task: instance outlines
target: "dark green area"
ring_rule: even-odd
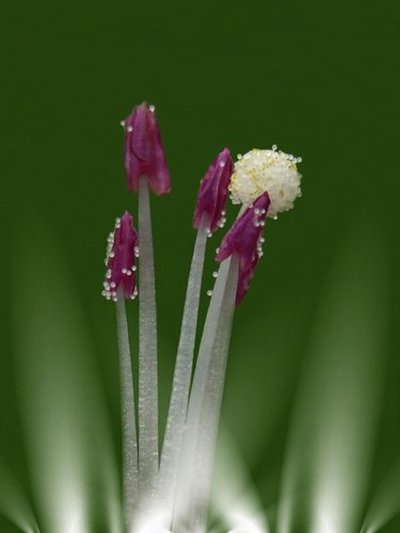
[[[29,491],[18,415],[14,355],[13,303],[16,285],[32,276],[29,262],[15,270],[14,250],[32,246],[31,222],[42,224],[61,255],[77,292],[77,301],[96,352],[114,428],[114,440],[119,439],[118,386],[113,307],[100,297],[105,240],[115,217],[128,208],[136,212],[136,198],[127,193],[122,162],[123,131],[118,123],[143,99],[156,106],[174,186],[170,196],[153,200],[163,403],[167,398],[194,235],[191,220],[198,183],[215,154],[227,144],[234,154],[277,144],[284,150],[302,156],[303,195],[293,211],[267,224],[265,255],[247,297],[236,316],[224,416],[250,466],[266,506],[274,508],[295,388],[336,257],[355,228],[374,241],[372,248],[381,256],[385,281],[385,348],[382,352],[387,377],[372,486],[391,465],[399,447],[399,384],[400,377],[398,319],[400,253],[398,243],[399,234],[400,6],[395,0],[338,2],[307,0],[190,3],[177,0],[156,3],[121,0],[116,2],[29,0],[4,3],[1,9],[1,65],[0,106],[2,191],[0,197],[1,277],[3,281],[0,329],[0,456]],[[211,242],[205,278],[205,291],[212,282],[213,249],[218,246],[222,231]],[[40,238],[34,245],[44,264],[50,255]],[[263,411],[269,403],[276,405],[276,416],[267,421]],[[385,533],[400,531],[399,518],[386,525]],[[17,531],[0,517],[0,532]],[[358,269],[364,271],[367,254],[361,254]]]

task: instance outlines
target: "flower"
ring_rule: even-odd
[[[133,218],[127,210],[122,217],[116,219],[115,227],[114,231],[109,234],[107,245],[107,252],[105,261],[107,268],[105,279],[103,284],[104,288],[102,292],[106,299],[116,301],[120,292],[128,299],[134,299],[137,294],[135,270],[136,272],[135,260],[135,256],[138,255],[137,238],[137,233],[133,226]]]
[[[209,232],[213,233],[219,226],[223,226],[225,221],[224,216],[225,214],[224,209],[228,192],[228,185],[233,169],[233,161],[230,152],[228,148],[224,148],[210,166],[202,180],[198,194],[196,207],[194,215],[193,226],[198,229],[203,216],[207,216],[207,222],[209,225]]]
[[[269,217],[276,218],[277,214],[291,209],[296,198],[301,196],[300,182],[301,176],[297,169],[297,163],[301,162],[301,158],[277,150],[275,145],[269,150],[253,149],[237,160],[229,188],[233,203],[241,203],[248,205],[255,201],[262,193],[268,192],[271,203],[267,213]]]
[[[122,124],[125,130],[125,169],[128,181],[128,187],[132,192],[137,191],[139,178],[145,176],[148,178],[150,186],[153,192],[158,195],[162,195],[170,192],[170,178],[154,107],[150,106],[143,102],[142,104],[134,108],[131,113]]]
[[[265,221],[271,202],[268,193],[265,192],[250,206],[245,211],[235,222],[224,238],[217,252],[216,261],[221,262],[233,254],[236,254],[239,258],[239,274],[236,298],[237,305],[241,302],[248,289],[249,283],[253,276],[255,269],[262,254],[263,232]]]
[[[157,317],[151,218],[148,188],[161,195],[170,191],[170,180],[154,109],[143,103],[135,108],[123,124],[125,131],[125,164],[129,189],[138,193],[140,260],[140,296],[138,314],[137,373],[132,369],[129,330],[124,298],[134,298],[137,294],[134,263],[137,238],[129,212],[117,220],[115,231],[110,235],[106,261],[107,270],[103,293],[106,298],[116,301],[117,333],[120,367],[122,439],[122,479],[123,513],[127,532],[156,531],[169,533],[173,530],[206,531],[213,465],[234,310],[245,295],[262,253],[263,231],[266,217],[290,208],[300,192],[300,177],[296,165],[299,159],[275,150],[252,150],[234,165],[229,148],[224,148],[210,165],[200,184],[192,225],[198,229],[190,269],[165,432],[161,450],[159,444]],[[225,221],[225,206],[229,190],[234,203],[244,203],[238,218],[223,240],[216,258],[220,263],[232,256],[233,260],[224,262],[217,272],[214,290],[206,293],[211,296],[196,359],[196,334],[207,240]],[[137,399],[133,388],[136,378],[138,385]]]

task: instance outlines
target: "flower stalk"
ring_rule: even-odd
[[[121,405],[122,427],[122,461],[123,483],[123,507],[125,514],[125,522],[128,532],[132,529],[137,508],[139,492],[138,481],[138,456],[136,422],[134,396],[134,388],[132,376],[132,370],[128,326],[125,305],[125,300],[120,289],[117,295],[116,310],[118,341],[120,373]]]
[[[158,473],[158,384],[157,321],[154,264],[150,201],[148,179],[142,176],[139,180],[139,214],[138,218],[139,230],[139,268],[140,272],[139,281],[139,381],[138,397],[139,417],[139,486],[142,499],[152,498],[154,494],[156,478]]]
[[[186,428],[185,459],[188,470],[182,474],[180,489],[186,490],[187,498],[182,491],[178,497],[177,517],[178,523],[184,518],[188,531],[202,533],[206,531],[209,494],[212,476],[212,466],[215,451],[225,377],[226,365],[236,298],[239,268],[238,257],[228,259],[221,265],[214,291],[212,295],[204,329],[193,381]]]
[[[164,495],[164,503],[169,522],[171,516],[178,474],[178,462],[182,451],[184,430],[188,404],[193,363],[199,304],[207,237],[211,236],[216,229],[224,225],[224,211],[228,190],[229,181],[233,168],[233,162],[229,151],[226,147],[212,163],[201,182],[193,222],[194,226],[198,230],[192,260],[187,288],[180,336],[176,360],[172,389],[161,460],[159,482],[160,493]]]
[[[162,452],[159,479],[159,488],[161,499],[166,499],[164,503],[167,513],[171,513],[175,491],[178,464],[181,451],[190,389],[197,324],[198,312],[205,254],[208,234],[208,224],[204,216],[197,233],[189,276],[184,307],[182,323],[174,374],[171,396]]]

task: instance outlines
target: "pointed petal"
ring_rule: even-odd
[[[137,191],[139,178],[143,176],[147,176],[152,190],[155,194],[159,195],[168,193],[170,189],[170,178],[155,112],[153,107],[149,107],[146,103],[142,104],[134,108],[132,112],[124,122],[125,136],[125,169],[128,181],[128,187],[132,192]]]
[[[125,298],[133,299],[137,295],[136,282],[136,276],[135,255],[137,251],[137,233],[133,226],[133,218],[127,210],[121,218],[117,218],[114,231],[109,235],[108,240],[106,263],[107,270],[105,275],[103,295],[108,299],[116,300],[118,291],[121,287]]]
[[[233,170],[233,161],[229,149],[225,148],[217,157],[210,166],[207,172],[201,182],[197,200],[193,223],[194,227],[198,229],[202,217],[206,216],[208,220],[210,232],[214,232],[223,220],[223,213],[227,198],[229,181]]]
[[[239,257],[239,273],[236,303],[239,304],[248,290],[249,283],[253,276],[260,257],[262,255],[261,246],[261,242],[265,220],[270,203],[270,199],[268,193],[264,193],[238,218],[225,236],[217,253],[216,260],[221,262],[234,254]]]

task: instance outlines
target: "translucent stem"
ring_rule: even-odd
[[[140,272],[139,277],[139,395],[139,486],[141,498],[147,498],[152,496],[154,491],[154,484],[158,470],[158,398],[157,353],[157,330],[155,284],[153,249],[148,179],[144,177],[139,180],[139,214],[138,218],[139,228],[139,248],[140,252],[139,263]]]
[[[123,505],[126,525],[128,533],[131,530],[135,511],[138,501],[138,456],[134,396],[134,391],[129,341],[129,337],[124,295],[119,291],[116,304],[116,311],[119,355],[121,399],[122,431],[123,484]]]
[[[188,531],[205,531],[208,505],[208,493],[211,479],[212,463],[214,454],[225,376],[225,370],[230,338],[232,320],[235,304],[238,274],[238,262],[235,257],[226,260],[221,264],[208,311],[201,341],[190,398],[185,435],[183,466],[180,475],[179,493],[177,497],[175,518],[179,521],[182,517],[189,520]]]
[[[159,490],[167,509],[171,511],[177,476],[178,465],[181,454],[183,442],[183,435],[187,410],[193,363],[199,304],[207,237],[207,228],[206,219],[203,219],[198,230],[192,259],[186,294],[181,330],[176,360],[171,397],[161,458]]]

